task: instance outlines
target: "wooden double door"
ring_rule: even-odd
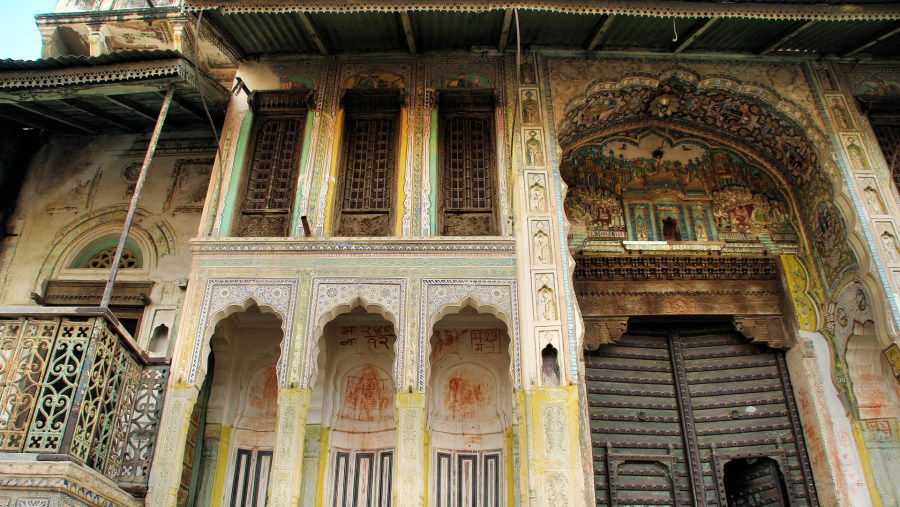
[[[596,506],[666,505],[671,506],[818,506],[809,463],[783,353],[748,341],[728,324],[678,324],[632,324],[615,345],[601,346],[597,351],[585,353],[587,392],[594,462]]]

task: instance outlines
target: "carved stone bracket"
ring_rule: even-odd
[[[733,317],[733,323],[736,329],[749,339],[756,342],[762,342],[773,348],[787,349],[791,346],[789,333],[786,332],[782,316],[755,316],[741,315]]]
[[[628,317],[601,317],[599,318],[594,318],[585,321],[585,327],[584,348],[587,350],[595,350],[601,345],[606,345],[613,344],[627,331],[628,323]]]

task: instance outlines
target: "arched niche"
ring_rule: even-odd
[[[315,355],[317,366],[306,420],[307,430],[313,428],[328,439],[327,455],[308,465],[316,468],[320,483],[315,491],[323,492],[326,505],[355,505],[359,498],[369,499],[367,505],[388,506],[391,496],[391,475],[396,437],[396,389],[392,373],[396,336],[393,324],[381,314],[367,311],[368,306],[356,300],[346,311],[327,312],[323,318],[331,317],[321,328]]]
[[[369,303],[365,297],[359,295],[350,301],[321,309],[316,323],[313,329],[313,333],[308,342],[309,350],[305,360],[304,377],[308,378],[310,387],[316,385],[319,380],[318,376],[322,369],[323,363],[322,346],[326,328],[342,315],[352,313],[367,313],[375,317],[379,317],[389,325],[393,336],[390,346],[394,360],[389,370],[393,379],[397,378],[399,365],[396,360],[399,348],[402,344],[402,340],[396,339],[403,334],[395,327],[396,315],[378,303]]]
[[[428,325],[421,327],[419,345],[419,373],[418,384],[423,392],[431,374],[431,363],[428,358],[432,355],[431,332],[438,321],[447,316],[458,313],[468,307],[473,308],[476,312],[492,315],[504,324],[510,338],[509,345],[509,375],[512,380],[514,388],[521,388],[520,350],[517,315],[514,310],[517,306],[517,302],[514,284],[502,284],[490,282],[470,281],[455,283],[442,280],[426,281],[425,319]]]
[[[266,314],[272,321],[278,323],[280,336],[278,345],[277,372],[281,373],[281,365],[284,360],[284,316],[282,312],[265,303],[261,303],[254,297],[247,297],[238,303],[231,303],[216,311],[200,322],[199,339],[194,348],[197,352],[198,359],[192,380],[198,384],[202,384],[208,372],[208,360],[210,353],[215,351],[214,343],[227,344],[232,344],[234,338],[229,334],[217,333],[220,325],[228,326],[227,321],[234,320],[233,316],[237,314],[256,313]],[[231,354],[234,349],[230,346],[222,348]]]
[[[486,498],[485,505],[501,505],[511,477],[504,464],[512,451],[512,444],[506,437],[515,422],[513,379],[509,376],[510,338],[505,324],[495,316],[477,311],[474,307],[466,305],[456,312],[446,314],[433,325],[429,358],[431,376],[426,388],[426,429],[429,435],[430,487],[439,505],[445,505],[457,492],[449,485],[467,481],[473,485],[458,493],[474,502],[473,490]]]
[[[280,317],[248,300],[244,306],[229,308],[227,314],[216,320],[210,339],[207,364],[214,365],[205,377],[198,404],[199,409],[196,441],[187,443],[195,450],[192,470],[194,487],[189,496],[188,505],[209,505],[218,501],[227,506],[249,505],[252,498],[265,498],[268,490],[268,477],[275,446],[279,388],[277,366],[281,353],[283,334]]]

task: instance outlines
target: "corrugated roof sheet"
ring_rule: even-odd
[[[518,16],[522,47],[550,47],[577,50],[661,52],[724,52],[754,55],[766,51],[798,51],[841,55],[852,52],[885,31],[900,26],[900,22],[882,19],[839,21],[805,21],[792,18],[785,11],[783,19],[754,19],[724,16],[719,18],[714,8],[689,18],[651,15],[596,14],[590,8],[582,12],[519,9]],[[417,52],[452,49],[493,48],[499,47],[505,19],[512,12],[497,9],[476,11],[398,11],[298,12],[296,8],[276,12],[240,12],[226,9],[206,11],[207,19],[249,57],[283,53],[309,54],[405,51],[408,47],[401,16],[408,15]],[[900,37],[899,30],[888,39],[865,48],[865,52],[880,58],[898,58],[893,42]],[[517,25],[513,22],[508,26],[507,51],[515,47]],[[693,30],[706,25],[707,29],[685,46],[684,41],[690,38]],[[602,25],[605,30],[594,45],[590,44]],[[240,4],[259,7],[264,3],[241,2]],[[674,40],[673,19],[678,31],[678,40]],[[716,20],[708,27],[705,22],[712,18]],[[319,38],[322,48],[314,41]]]
[[[180,52],[172,50],[128,50],[109,53],[97,56],[68,56],[30,60],[22,60],[6,59],[0,60],[0,71],[13,70],[29,70],[52,69],[85,66],[93,66],[163,59],[184,58]]]
[[[0,118],[7,122],[25,127],[39,128],[53,133],[82,135],[118,132],[138,132],[150,130],[155,123],[167,86],[174,83],[177,87],[166,125],[170,129],[208,129],[204,103],[215,121],[222,122],[229,92],[201,71],[199,78],[191,63],[178,52],[169,50],[123,51],[95,57],[67,57],[32,60],[0,60]],[[203,88],[202,97],[198,86]]]

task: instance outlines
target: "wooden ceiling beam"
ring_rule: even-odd
[[[696,22],[694,23],[687,33],[685,33],[683,39],[672,44],[671,49],[672,53],[679,54],[685,50],[692,44],[705,32],[715,24],[720,18],[712,17],[714,18],[701,18]]]
[[[4,107],[0,106],[0,118],[13,122],[23,127],[32,128],[53,133],[62,133],[69,134],[73,133],[72,129],[67,125],[61,125],[52,123],[43,118],[38,118],[30,114],[23,113],[21,109],[10,107]],[[8,102],[5,106],[12,106]]]
[[[183,98],[176,96],[178,95],[173,95],[172,102],[179,107],[184,110],[188,112],[203,122],[208,122],[207,117],[205,112],[198,108],[187,102]],[[166,94],[159,91],[158,96],[164,100]]]
[[[514,13],[514,9],[505,9],[500,36],[498,44],[498,52],[504,52],[508,43],[509,34],[511,26]]]
[[[95,107],[91,107],[77,99],[62,99],[54,101],[64,106],[100,119],[117,127],[127,132],[138,132],[142,130],[134,125],[125,122],[114,116],[101,111]]]
[[[310,37],[321,54],[325,56],[329,55],[330,53],[322,38],[312,23],[311,19],[307,13],[301,11],[298,15],[306,33]]]
[[[50,110],[36,104],[10,103],[9,106],[16,108],[37,116],[62,124],[72,127],[85,133],[95,135],[99,133],[96,129],[81,122]]]
[[[818,21],[814,20],[811,20],[809,21],[794,23],[787,31],[781,33],[773,42],[767,42],[758,53],[761,57],[777,49],[784,44],[812,26]]]
[[[588,51],[592,51],[602,44],[603,40],[615,19],[617,15],[607,14],[596,26],[592,34],[588,43],[584,48]]]
[[[885,29],[880,31],[877,35],[866,42],[853,48],[842,55],[845,58],[866,50],[875,45],[899,33],[900,33],[900,22],[896,22]]]
[[[113,104],[119,107],[127,110],[138,116],[155,124],[157,120],[157,117],[155,113],[137,104],[130,100],[124,98],[106,95],[102,97],[104,98]],[[172,126],[172,122],[167,120],[165,128],[168,128]]]
[[[416,54],[417,50],[414,32],[408,10],[401,10],[399,13],[404,34],[408,50],[410,54]]]

